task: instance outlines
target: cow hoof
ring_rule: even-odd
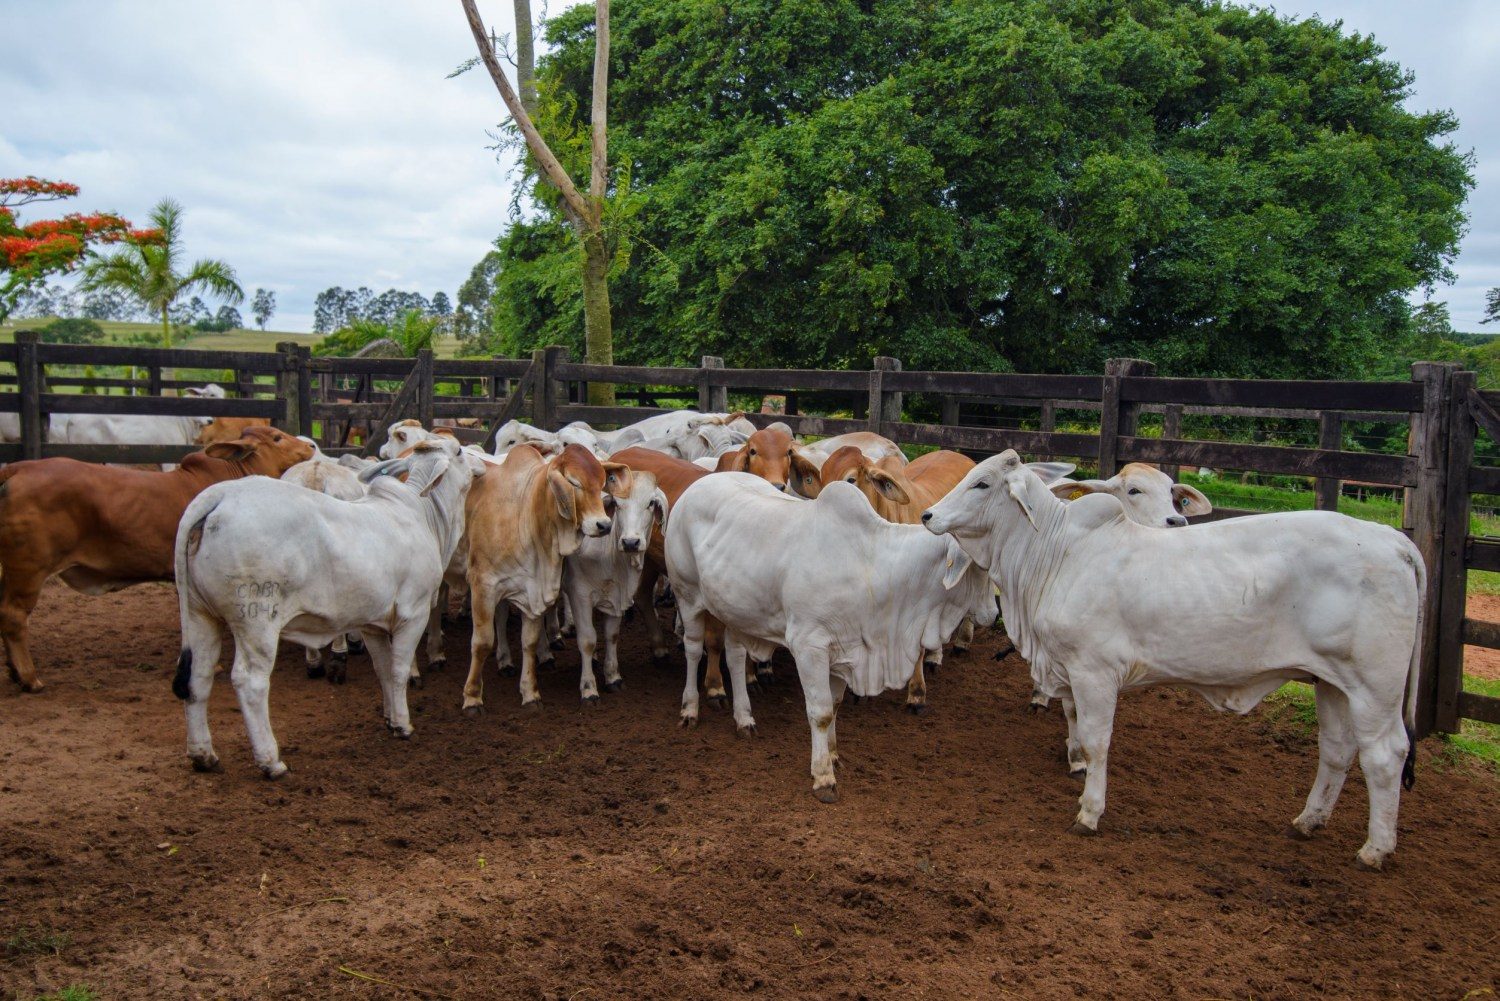
[[[444,670],[446,666],[446,660],[443,656],[429,660],[428,664],[429,672],[440,672]]]
[[[652,652],[650,657],[653,667],[660,669],[669,666],[669,654],[662,652]]]
[[[599,708],[600,698],[597,694],[587,695],[582,697],[582,704],[584,708]]]
[[[196,757],[191,759],[191,763],[194,771],[200,773],[222,773],[224,769],[217,755],[212,757],[204,758]]]
[[[1310,827],[1305,828],[1298,825],[1294,820],[1285,830],[1285,835],[1292,840],[1305,841],[1311,840],[1314,832],[1318,828]]]
[[[756,724],[752,723],[745,726],[737,727],[737,736],[744,738],[755,738],[757,735]]]
[[[361,640],[357,639],[349,639],[347,642],[347,651],[349,654],[360,655],[366,654],[367,650],[365,643]]]
[[[721,694],[719,695],[706,695],[706,702],[718,709],[724,709],[728,708],[728,700],[726,695]]]
[[[604,691],[613,693],[622,691],[625,687],[624,679],[618,679],[604,683]]]
[[[1097,829],[1089,827],[1081,822],[1075,821],[1069,829],[1069,833],[1085,837],[1092,837],[1098,834]]]
[[[851,705],[858,705],[865,701],[863,697],[849,690],[846,697]]]
[[[21,682],[21,691],[30,694],[34,694],[42,692],[45,687],[43,682],[39,679],[29,683]]]
[[[392,731],[396,737],[402,740],[409,740],[413,738],[414,731],[411,727],[391,727]]]
[[[560,651],[564,649],[565,645],[563,639],[560,637],[552,638],[549,644],[550,649],[554,651]]]
[[[907,703],[904,708],[907,713],[916,716],[920,716],[926,713],[929,707],[925,702],[921,703]]]
[[[273,781],[278,779],[285,775],[289,770],[283,762],[278,761],[268,766],[262,766],[262,770],[264,777],[268,780]]]
[[[1359,870],[1367,872],[1381,872],[1384,860],[1383,857],[1373,856],[1367,857],[1363,850],[1356,855],[1355,864]]]
[[[517,670],[513,664],[497,665],[497,670],[500,676],[508,678],[516,676]]]
[[[692,729],[696,727],[698,722],[698,718],[695,714],[691,715],[684,713],[680,718],[680,727],[687,729]]]
[[[1086,764],[1076,766],[1069,762],[1067,771],[1069,776],[1073,778],[1086,778],[1087,768]]]
[[[475,704],[462,707],[462,712],[464,716],[472,719],[481,717],[484,713],[484,706],[481,704]]]
[[[827,804],[832,804],[838,802],[838,794],[836,784],[813,789],[813,795],[821,802]]]
[[[342,669],[332,669],[328,671],[327,680],[332,684],[341,685],[346,682],[347,674],[346,670]]]
[[[540,697],[523,703],[522,709],[531,714],[539,714],[542,708],[542,703]]]
[[[555,657],[549,657],[538,659],[535,670],[540,671],[549,671],[554,669],[556,665]]]
[[[962,645],[954,644],[952,648],[953,652],[958,655],[963,656],[967,655],[969,653],[970,647],[966,645]]]
[[[420,690],[425,689],[425,678],[420,675],[414,674],[409,677],[409,682],[410,687]]]
[[[924,661],[923,666],[924,674],[930,677],[936,677],[940,672],[941,664],[929,661]]]
[[[1028,712],[1033,716],[1043,714],[1046,710],[1046,704],[1033,702],[1028,705]]]
[[[307,678],[315,680],[325,678],[327,672],[325,668],[321,663],[316,665],[309,665],[306,670]]]
[[[762,689],[758,680],[747,680],[747,692],[757,694],[762,694]]]
[[[774,685],[775,677],[774,671],[769,663],[765,664],[757,664],[755,670],[757,681],[764,686]]]

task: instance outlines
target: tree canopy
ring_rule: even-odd
[[[1407,292],[1446,281],[1462,230],[1472,160],[1446,139],[1457,125],[1451,113],[1408,111],[1412,80],[1374,40],[1329,24],[1201,0],[621,0],[612,3],[610,146],[617,153],[616,192],[628,189],[611,280],[617,361],[692,364],[705,352],[738,364],[840,367],[894,354],[910,368],[1096,372],[1108,356],[1146,356],[1168,374],[1331,377],[1367,375],[1413,335]],[[497,242],[491,346],[512,353],[561,342],[581,354],[583,327],[576,249],[554,199],[540,195]],[[593,9],[583,4],[549,22],[550,53],[538,70],[542,128],[586,134],[593,49]]]

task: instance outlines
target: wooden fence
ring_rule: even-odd
[[[539,350],[529,359],[438,360],[429,352],[398,359],[313,358],[307,348],[287,342],[274,353],[50,345],[21,332],[13,345],[0,345],[0,361],[15,365],[14,391],[0,391],[0,411],[20,413],[20,442],[0,445],[0,462],[55,455],[114,462],[174,461],[190,447],[53,445],[43,435],[50,413],[110,413],[265,417],[289,431],[317,437],[327,451],[376,450],[395,421],[470,418],[477,426],[458,430],[460,437],[490,446],[501,424],[517,418],[551,430],[575,420],[606,426],[629,423],[670,409],[641,403],[687,399],[704,410],[756,409],[762,394],[785,395],[786,413],[746,415],[759,426],[781,419],[801,434],[821,436],[869,430],[903,443],[989,453],[1012,447],[1025,455],[1075,458],[1107,477],[1128,461],[1155,462],[1172,473],[1185,466],[1313,478],[1316,508],[1336,511],[1343,480],[1392,488],[1403,495],[1403,529],[1419,548],[1429,568],[1418,719],[1420,733],[1457,731],[1460,717],[1500,723],[1500,699],[1462,692],[1464,644],[1500,648],[1500,625],[1470,620],[1464,615],[1468,568],[1500,571],[1500,540],[1469,536],[1470,496],[1500,493],[1500,467],[1474,466],[1475,435],[1482,429],[1500,446],[1500,394],[1478,392],[1473,374],[1448,363],[1416,363],[1409,382],[1296,381],[1160,378],[1149,361],[1112,359],[1101,376],[904,371],[896,358],[878,358],[868,372],[726,368],[718,357],[703,357],[700,367],[598,366],[572,362],[562,348]],[[1316,448],[1183,438],[1184,419],[1201,415],[1316,423]],[[1405,449],[1394,454],[1346,449],[1344,429],[1352,421],[1406,425]],[[232,399],[212,400],[161,395],[194,381],[175,377],[182,369],[224,373]],[[963,421],[993,405],[1034,410],[1033,427],[997,429]],[[598,408],[582,403],[591,382],[608,382],[637,404]],[[125,378],[49,374],[48,366],[123,367],[145,376]],[[1057,429],[1058,412],[1082,413],[1089,426]],[[1142,434],[1142,414],[1161,414],[1161,434]],[[144,395],[88,395],[54,392],[60,388]],[[822,414],[802,413],[800,403],[816,399]],[[936,416],[936,423],[908,418],[920,411]],[[1210,519],[1250,513],[1223,509]]]

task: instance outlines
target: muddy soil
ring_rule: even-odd
[[[285,649],[272,686],[272,716],[292,773],[271,784],[253,767],[231,687],[221,677],[210,713],[224,774],[193,774],[184,756],[182,711],[169,686],[177,649],[177,607],[171,587],[156,584],[97,599],[50,586],[33,621],[34,647],[47,691],[30,696],[0,685],[0,943],[0,989],[11,998],[83,982],[107,998],[467,998],[856,997],[1151,998],[1463,997],[1496,985],[1500,895],[1500,785],[1493,771],[1451,758],[1436,739],[1422,745],[1417,789],[1403,797],[1398,853],[1382,875],[1356,870],[1367,800],[1356,768],[1329,828],[1308,843],[1283,836],[1315,774],[1316,741],[1286,721],[1218,716],[1190,695],[1160,690],[1123,698],[1110,763],[1109,809],[1096,839],[1068,835],[1080,785],[1064,773],[1060,714],[1027,715],[1028,676],[1017,656],[993,663],[993,635],[930,680],[931,712],[910,718],[893,695],[842,709],[840,803],[825,807],[810,796],[807,726],[793,669],[781,664],[774,688],[753,697],[759,739],[737,739],[728,712],[709,708],[696,731],[677,728],[681,670],[651,667],[638,625],[624,630],[625,690],[588,711],[577,702],[576,654],[568,648],[542,679],[545,708],[523,712],[513,680],[488,675],[487,716],[471,721],[458,712],[468,631],[449,630],[449,668],[412,695],[417,735],[408,743],[386,735],[367,659],[353,658],[346,687],[306,679],[299,650]]]

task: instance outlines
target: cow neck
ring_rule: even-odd
[[[1000,589],[1001,608],[1007,634],[1036,671],[1045,671],[1047,658],[1035,629],[1036,613],[1045,603],[1061,568],[1069,540],[1068,505],[1052,495],[1038,479],[1028,476],[1027,489],[1036,525],[1034,529],[1015,500],[1006,499],[1013,512],[1009,530],[992,533],[991,577]]]
[[[440,481],[423,500],[421,507],[423,516],[438,542],[442,563],[445,567],[451,559],[463,532],[463,513],[468,493],[459,475],[453,469],[464,460],[460,456],[452,462]]]
[[[185,457],[176,470],[164,475],[184,475],[200,485],[200,490],[214,483],[258,474],[261,470],[251,467],[250,463],[257,457],[253,455],[245,461],[221,459],[209,456],[201,452],[195,452]]]

